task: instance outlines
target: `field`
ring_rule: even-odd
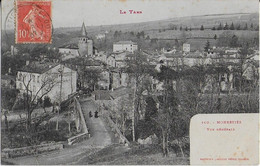
[[[213,38],[215,34],[218,36],[224,32],[224,30],[210,30],[213,26],[217,27],[221,23],[223,26],[226,22],[230,26],[232,22],[236,28],[239,23],[242,29],[247,23],[248,27],[248,30],[236,30],[230,31],[239,37],[248,38],[258,37],[258,32],[254,29],[259,25],[258,20],[258,13],[251,13],[247,14],[238,14],[216,15],[209,15],[189,17],[176,18],[165,20],[147,22],[126,24],[112,25],[106,25],[94,26],[86,27],[89,37],[93,39],[95,43],[99,43],[95,39],[96,34],[103,34],[107,31],[107,36],[109,36],[109,40],[113,40],[111,42],[122,40],[123,38],[114,39],[112,38],[115,31],[121,31],[123,34],[127,32],[132,32],[136,34],[139,32],[144,31],[145,35],[151,38],[166,39],[176,39],[181,38],[183,32],[184,32],[187,38],[201,37],[204,38]],[[53,42],[51,47],[60,47],[64,45],[78,42],[78,38],[80,35],[80,31],[81,27],[67,27],[55,28],[54,26],[53,35]],[[2,50],[6,51],[10,49],[10,45],[14,45],[14,36],[12,31],[5,32],[5,30],[2,34]],[[191,43],[192,49],[200,49],[205,45],[200,43],[206,43],[206,40],[210,40],[211,44],[215,45],[217,41],[210,39],[190,39],[187,41]],[[177,30],[171,30],[170,26],[176,26]],[[199,30],[201,25],[203,25],[205,30],[203,31]],[[192,30],[184,31],[186,26]],[[254,30],[250,29],[251,24],[253,24]],[[179,30],[180,25],[183,27],[183,31]],[[171,40],[168,42],[172,42]]]

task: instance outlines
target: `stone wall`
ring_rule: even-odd
[[[10,158],[22,156],[38,154],[40,153],[63,149],[63,144],[61,143],[50,143],[48,144],[44,144],[32,146],[25,147],[19,148],[10,149],[8,148],[2,150],[1,155],[2,158]]]
[[[116,125],[108,115],[105,115],[103,116],[109,126],[114,133],[116,138],[117,137],[119,139],[119,143],[121,143],[127,146],[129,146],[130,143],[126,138],[121,132],[117,125]]]

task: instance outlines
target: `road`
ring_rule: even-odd
[[[78,163],[81,159],[96,152],[105,147],[113,143],[108,130],[106,128],[101,118],[89,118],[89,111],[92,111],[93,114],[98,109],[94,102],[90,100],[86,100],[81,102],[82,110],[85,117],[86,118],[86,122],[90,132],[91,136],[89,139],[82,142],[76,145],[69,146],[62,150],[42,154],[33,156],[29,156],[19,157],[11,159],[6,159],[5,161],[21,165],[45,165],[45,164],[49,165],[70,164],[74,164]]]

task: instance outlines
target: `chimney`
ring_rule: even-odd
[[[27,67],[30,63],[30,61],[28,60],[26,60],[26,65]]]

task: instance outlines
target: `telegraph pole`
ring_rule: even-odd
[[[56,130],[58,130],[59,126],[59,113],[61,108],[62,96],[62,83],[63,69],[61,65],[61,68],[58,69],[58,71],[60,74],[61,79],[60,88],[60,93],[59,106],[57,119],[56,124]]]

